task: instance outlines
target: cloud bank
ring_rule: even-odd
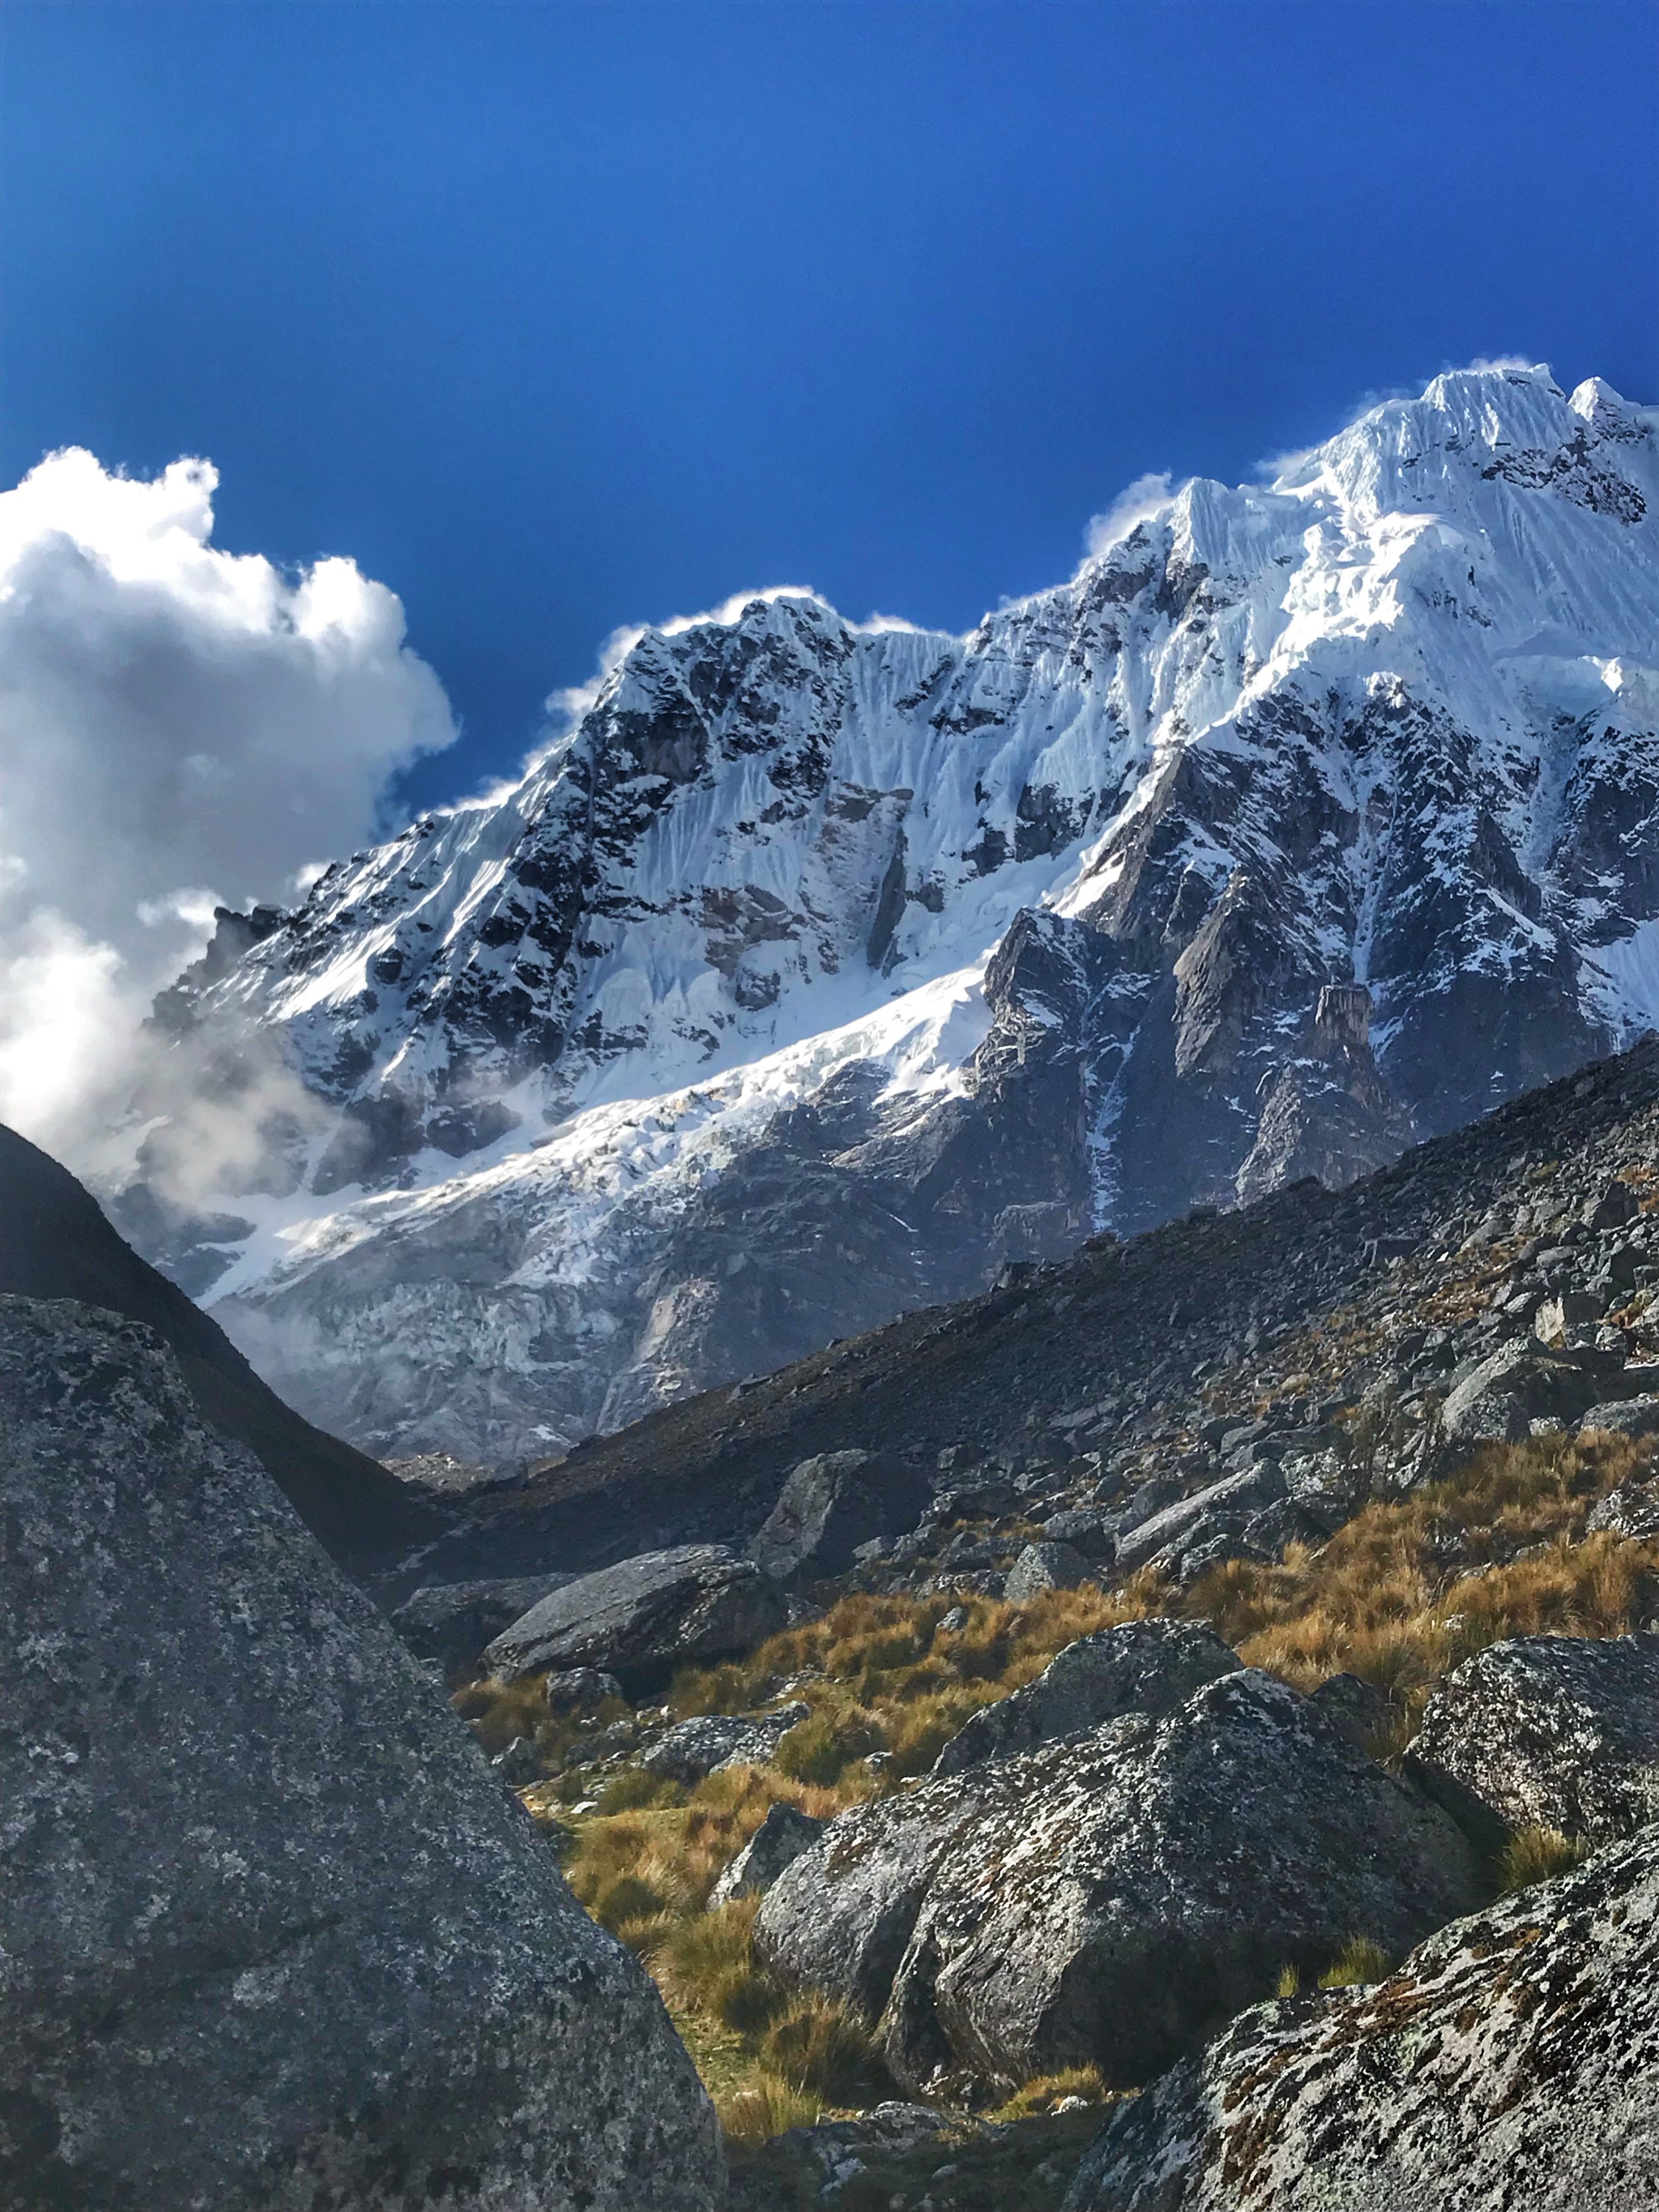
[[[400,601],[346,559],[328,558],[291,577],[259,556],[234,556],[211,545],[216,471],[205,461],[183,459],[148,483],[110,473],[88,452],[53,453],[0,500],[0,1118],[75,1161],[94,1139],[154,994],[207,939],[213,904],[284,898],[305,866],[377,830],[388,776],[456,734],[442,685],[406,645]]]

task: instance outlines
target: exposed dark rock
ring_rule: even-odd
[[[439,1662],[451,1680],[464,1679],[490,1641],[547,1595],[574,1578],[568,1576],[543,1575],[493,1582],[425,1586],[415,1592],[390,1616],[393,1626],[416,1655]]]
[[[1491,1646],[1459,1666],[1430,1698],[1413,1751],[1417,1759],[1452,1778],[1515,1826],[1543,1826],[1601,1841],[1624,1835],[1659,1816],[1659,1637],[1638,1635],[1608,1640],[1552,1636],[1518,1638]]]
[[[643,1971],[574,1904],[553,1859],[397,1637],[306,1533],[252,1455],[207,1426],[173,1358],[149,1328],[80,1304],[0,1300],[0,1462],[7,1724],[0,1745],[6,1826],[0,1919],[7,1992],[0,2027],[0,2200],[20,2212],[132,2212],[209,2205],[216,2211],[500,2212],[507,2205],[711,2212],[720,2194],[720,2158],[709,2105]]]
[[[1396,1951],[1478,1896],[1478,1863],[1458,1829],[1437,1808],[1364,1757],[1285,1686],[1249,1670],[1213,1680],[1166,1717],[1134,1717],[843,1814],[766,1894],[757,1923],[757,1944],[778,1970],[881,2014],[884,2054],[896,2079],[913,2087],[978,2083],[994,2091],[1068,2064],[1094,2063],[1117,2082],[1145,2081],[1268,1987],[1285,1965],[1317,1971],[1360,1929]]]
[[[932,1771],[938,1776],[954,1775],[981,1762],[1013,1757],[1052,1740],[1091,1729],[1131,1711],[1158,1717],[1173,1711],[1205,1682],[1238,1669],[1237,1656],[1205,1624],[1162,1619],[1130,1622],[1079,1639],[1061,1650],[1036,1680],[972,1715],[940,1752]]]
[[[776,1802],[769,1809],[760,1827],[719,1877],[709,1899],[710,1910],[744,1896],[763,1894],[793,1861],[816,1843],[827,1825],[786,1802]]]
[[[1243,1204],[1312,1175],[1331,1188],[1340,1187],[1389,1164],[1407,1147],[1413,1135],[1410,1115],[1382,1080],[1370,1044],[1370,993],[1363,984],[1332,985],[1320,989],[1304,1054],[1286,1061],[1268,1091],[1250,1152],[1237,1176],[1237,1196]]]
[[[778,1586],[751,1563],[718,1546],[687,1546],[641,1555],[563,1584],[494,1639],[483,1656],[487,1672],[507,1682],[542,1668],[598,1668],[615,1674],[625,1684],[660,1677],[678,1665],[720,1658],[750,1649],[787,1625],[787,1607]]]
[[[912,1528],[929,1502],[931,1492],[921,1476],[902,1462],[860,1449],[818,1455],[799,1464],[791,1473],[774,1509],[750,1545],[750,1555],[763,1571],[782,1582],[798,1575],[824,1577],[845,1572],[854,1563],[855,1552],[870,1540],[892,1538]]]
[[[1600,1851],[1583,1866],[1433,1934],[1382,1984],[1257,2007],[1241,2015],[1212,2045],[1112,2114],[1066,2200],[1066,2212],[1416,2212],[1431,2204],[1466,2212],[1626,2212],[1659,2201],[1659,1987],[1650,1966],[1659,1940],[1659,1829]]]
[[[221,1434],[250,1447],[307,1523],[341,1561],[357,1571],[371,1570],[441,1531],[444,1519],[368,1455],[312,1426],[268,1389],[216,1322],[121,1239],[92,1197],[63,1167],[9,1128],[0,1127],[0,1293],[36,1299],[75,1299],[117,1312],[155,1328],[173,1350],[202,1413]]]

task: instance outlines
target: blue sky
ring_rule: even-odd
[[[585,677],[613,626],[707,607],[747,584],[810,582],[855,617],[877,609],[963,629],[988,605],[1070,573],[1090,514],[1146,471],[1244,477],[1262,456],[1326,434],[1364,397],[1477,356],[1517,352],[1659,400],[1659,6],[1578,0],[1383,1],[735,0],[735,4],[409,0],[143,0],[143,5],[5,0],[0,52],[0,471],[12,482],[47,449],[74,441],[137,473],[200,453],[221,468],[220,542],[292,562],[346,551],[404,596],[413,642],[441,674],[465,725],[461,745],[414,771],[405,797],[425,804],[514,764],[534,738],[545,694]]]

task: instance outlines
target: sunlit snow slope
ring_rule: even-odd
[[[811,596],[775,593],[635,640],[521,784],[329,869],[296,913],[228,918],[215,951],[161,1004],[173,1073],[125,1212],[303,1410],[374,1449],[513,1464],[684,1391],[765,1369],[918,1302],[966,1294],[1003,1265],[1312,1171],[1340,1180],[1659,1020],[1659,421],[1594,380],[1565,397],[1541,368],[1445,374],[1417,401],[1383,404],[1265,488],[1193,483],[1060,587],[1001,609],[966,638],[848,623]],[[252,1149],[223,1133],[238,1116],[259,1127]]]

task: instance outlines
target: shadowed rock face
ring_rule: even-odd
[[[396,1638],[304,1531],[250,1454],[210,1431],[161,1340],[148,1328],[82,1305],[0,1299],[0,1622],[7,1717],[0,1744],[0,2202],[15,2212],[710,2212],[720,2192],[720,2155],[708,2103],[642,1969],[576,1906],[550,1853]]]
[[[167,1343],[204,1416],[222,1434],[250,1447],[312,1530],[342,1562],[358,1569],[386,1560],[440,1531],[446,1523],[374,1460],[313,1426],[283,1402],[259,1377],[214,1321],[123,1241],[89,1194],[59,1164],[9,1129],[0,1126],[0,1294],[40,1299],[77,1299],[149,1325]]]
[[[1084,2160],[1066,2212],[1629,2212],[1659,2202],[1659,1987],[1651,1964],[1659,1942],[1659,1831],[1650,1827],[1577,1869],[1434,1934],[1381,1984],[1254,2008],[1209,2047],[1118,2111]]]
[[[1036,2075],[1091,2063],[1118,2084],[1145,2081],[1260,1993],[1286,1964],[1316,1972],[1362,1929],[1396,1950],[1478,1897],[1479,1873],[1465,1838],[1442,1812],[1365,1758],[1291,1690],[1250,1669],[1213,1680],[1162,1718],[1139,1714],[842,1815],[767,1892],[756,1924],[757,1948],[776,1970],[880,2014],[884,2054],[896,2080],[915,2090],[971,2083],[1004,2092]]]

